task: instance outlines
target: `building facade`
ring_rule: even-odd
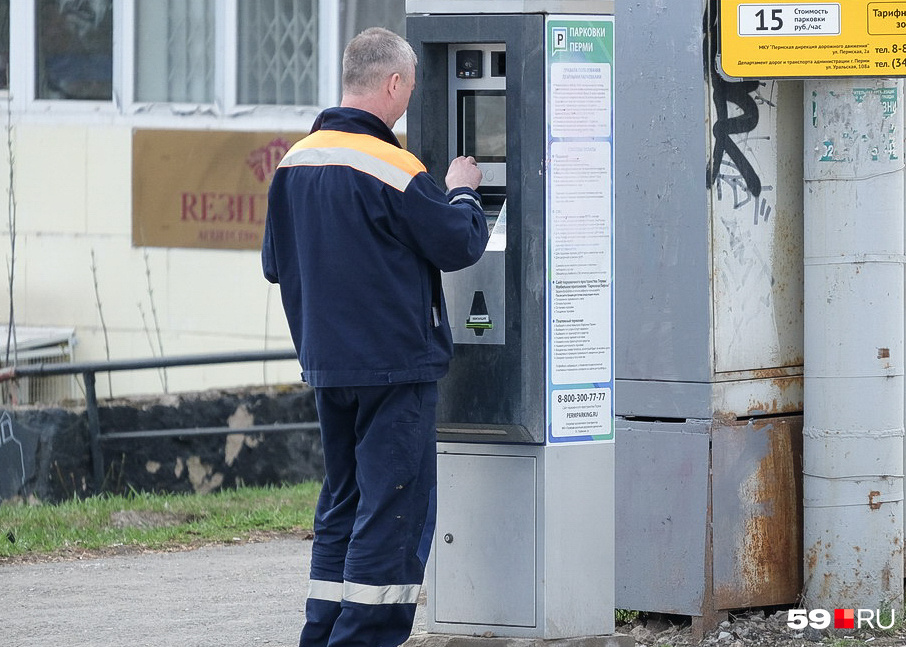
[[[405,1],[313,0],[4,0],[0,2],[0,102],[6,134],[0,170],[8,196],[6,225],[0,231],[0,244],[8,272],[1,321],[15,324],[1,342],[5,366],[28,357],[26,339],[59,336],[60,330],[72,332],[70,345],[60,356],[85,361],[292,347],[276,289],[262,279],[258,253],[270,174],[286,147],[306,133],[319,110],[339,101],[341,52],[347,41],[366,26],[380,25],[404,33]],[[298,367],[292,361],[266,365],[246,364],[115,374],[99,383],[102,396],[298,381]]]

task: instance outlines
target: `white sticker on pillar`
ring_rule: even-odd
[[[548,443],[613,442],[613,249],[613,43],[614,25],[612,17],[550,16],[547,23],[547,185],[546,221],[547,235],[547,439]]]

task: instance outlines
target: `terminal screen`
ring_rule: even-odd
[[[506,98],[504,90],[461,90],[459,94],[458,110],[459,132],[459,155],[473,156],[479,163],[506,162]]]

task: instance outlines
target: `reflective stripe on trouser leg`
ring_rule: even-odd
[[[335,602],[340,603],[344,598],[344,583],[328,581],[311,580],[309,586],[308,599],[316,599],[324,601]]]
[[[344,582],[343,587],[343,600],[353,603],[371,605],[402,604],[416,604],[422,585],[394,585],[374,586],[348,582]]]
[[[345,631],[344,623],[337,621],[344,607],[348,608],[347,617],[355,620],[354,636],[359,639],[366,631],[369,635],[382,634],[385,638],[389,629],[393,637],[400,633],[393,627],[403,627],[401,640],[405,640],[411,630],[412,622],[421,587],[417,585],[401,585],[371,586],[347,582],[343,583],[319,581],[311,581],[306,606],[307,622],[299,643],[305,647],[312,644],[349,644],[345,642],[330,642],[335,625],[341,625],[340,632]],[[363,622],[378,626],[380,631],[376,632],[374,628],[362,628]],[[386,643],[374,642],[375,646]],[[392,641],[386,645],[398,644]]]
[[[347,582],[310,581],[308,598],[337,603],[346,600],[354,603],[375,605],[382,604],[416,604],[421,589],[421,585],[397,585],[373,586]]]

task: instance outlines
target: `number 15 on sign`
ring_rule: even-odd
[[[839,3],[761,4],[752,4],[738,5],[738,36],[826,36],[839,35],[841,27],[841,11]]]

